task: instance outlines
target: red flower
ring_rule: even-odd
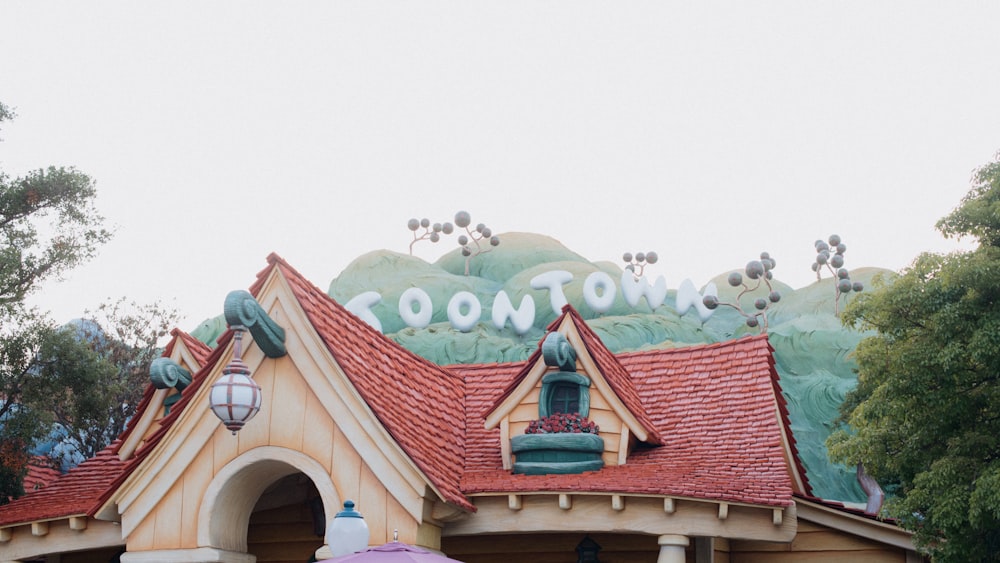
[[[549,416],[538,419],[530,422],[525,434],[562,433],[589,433],[596,434],[600,431],[598,425],[577,413],[556,413]]]

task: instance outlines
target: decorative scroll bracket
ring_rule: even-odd
[[[237,290],[229,293],[225,299],[224,310],[226,322],[231,326],[237,326],[241,325],[247,328],[255,342],[264,354],[270,358],[277,358],[286,355],[287,351],[284,343],[286,331],[274,322],[251,294],[244,290]]]
[[[152,382],[157,389],[164,389],[175,388],[180,392],[190,384],[192,380],[190,372],[169,358],[162,357],[153,360],[150,365],[149,372],[150,378]]]
[[[551,332],[546,337],[542,345],[542,353],[546,365],[556,367],[565,372],[575,372],[577,355],[576,351],[563,334],[556,332]]]

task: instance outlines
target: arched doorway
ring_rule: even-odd
[[[321,518],[332,517],[341,503],[330,476],[319,462],[300,452],[275,446],[264,446],[246,452],[228,463],[218,471],[207,489],[199,511],[198,534],[199,545],[239,553],[253,553],[259,562],[293,561],[303,563],[323,544],[323,537],[314,535]],[[285,549],[280,546],[285,534],[289,534],[291,549]],[[281,522],[282,517],[291,518],[292,522]],[[307,545],[312,548],[303,558],[300,553],[306,553]],[[247,549],[251,543],[255,549]]]
[[[262,493],[251,513],[247,534],[247,552],[255,556],[257,563],[306,563],[324,542],[326,516],[322,500],[314,483],[304,473],[294,473],[278,480]]]

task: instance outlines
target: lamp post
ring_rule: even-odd
[[[333,557],[337,557],[357,552],[367,548],[369,541],[369,530],[361,514],[354,509],[355,503],[350,500],[346,500],[342,511],[338,512],[332,521],[328,524],[325,537],[326,542],[330,549]]]
[[[232,361],[224,367],[223,374],[211,387],[209,400],[211,409],[215,414],[234,435],[243,427],[245,423],[255,416],[261,407],[261,388],[250,377],[250,368],[242,361],[242,336],[246,329],[242,326],[233,326],[234,336],[234,349]]]

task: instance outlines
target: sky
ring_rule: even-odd
[[[646,273],[666,278],[671,289],[687,278],[699,285],[768,251],[776,260],[775,277],[797,288],[813,282],[814,241],[837,232],[847,245],[846,267],[877,266],[899,271],[923,251],[945,252],[970,246],[943,238],[933,227],[969,190],[972,171],[994,159],[1000,145],[1000,2],[669,2],[515,1],[45,2],[0,0],[0,99],[19,114],[0,131],[0,169],[13,177],[49,165],[74,166],[96,179],[98,208],[116,234],[94,260],[41,287],[31,301],[63,322],[114,298],[177,307],[185,331],[220,313],[227,292],[249,287],[273,250],[323,289],[357,256],[381,248],[407,253],[410,217],[447,221],[461,209],[496,232],[531,232],[549,235],[590,260],[619,262],[623,252],[656,251],[661,260]],[[415,254],[431,262],[457,245],[449,240],[415,245]]]

